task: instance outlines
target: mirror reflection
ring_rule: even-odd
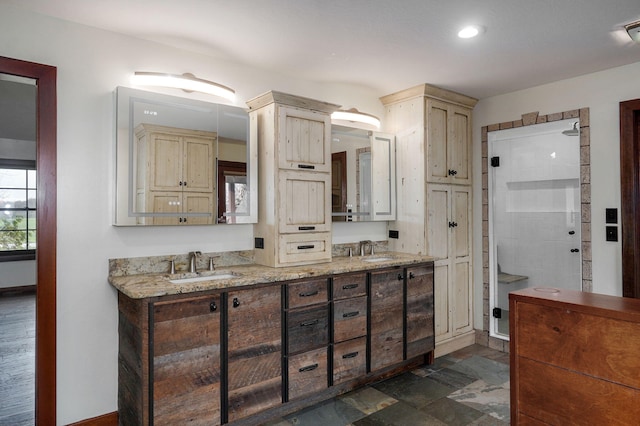
[[[122,87],[116,89],[117,115],[117,137],[116,225],[194,225],[255,223],[257,198],[251,188],[257,188],[252,182],[256,177],[255,147],[251,147],[249,140],[248,114],[241,108],[160,94]]]
[[[332,218],[334,222],[356,222],[386,220],[395,220],[395,141],[393,136],[381,133],[343,126],[333,124],[332,129],[332,185],[331,190]]]

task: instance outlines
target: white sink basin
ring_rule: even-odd
[[[371,258],[366,258],[362,260],[365,262],[371,262],[371,263],[375,262],[379,262],[391,260],[394,258],[392,257],[369,257]]]
[[[170,280],[171,283],[176,284],[181,284],[197,282],[216,280],[224,279],[228,279],[236,277],[237,275],[230,273],[221,273],[219,274],[215,274],[203,276],[184,278],[180,279],[176,279]]]

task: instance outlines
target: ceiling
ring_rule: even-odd
[[[3,0],[8,3],[39,13],[200,53],[231,62],[313,81],[364,85],[384,95],[422,83],[428,83],[481,99],[487,97],[640,61],[640,44],[634,44],[623,30],[623,25],[640,19],[640,3],[636,0],[308,0]],[[457,32],[464,24],[477,24],[486,27],[485,33],[474,39],[458,39]],[[216,76],[199,76],[214,80]]]

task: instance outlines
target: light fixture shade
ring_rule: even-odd
[[[354,108],[347,110],[338,110],[332,113],[331,117],[332,121],[336,120],[341,121],[345,121],[361,123],[373,126],[378,129],[380,128],[380,120],[376,116],[369,114],[361,112]]]
[[[636,42],[636,43],[640,43],[640,21],[638,21],[625,25],[625,29],[632,40]]]
[[[136,72],[132,78],[132,84],[137,85],[167,87],[181,89],[188,92],[196,91],[221,97],[233,101],[235,100],[235,91],[232,89],[214,82],[198,78],[191,74],[176,75],[163,73],[149,72]]]

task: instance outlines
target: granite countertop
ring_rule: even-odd
[[[432,261],[433,257],[391,252],[386,252],[374,256],[334,257],[331,262],[311,265],[275,268],[254,264],[221,267],[212,272],[208,271],[203,271],[199,273],[153,274],[146,274],[119,276],[109,276],[109,283],[128,297],[135,299],[140,299],[213,290],[243,287],[252,285],[344,273],[378,269],[396,266],[402,266]],[[169,281],[184,278],[196,278],[200,281],[176,284]],[[216,275],[227,275],[223,278],[216,278]],[[365,261],[368,259],[379,259],[376,261]],[[228,278],[229,273],[234,276]],[[200,277],[212,277],[207,279]]]

